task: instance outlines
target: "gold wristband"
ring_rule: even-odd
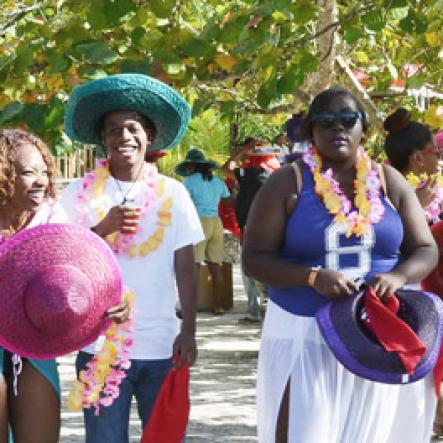
[[[311,268],[309,274],[308,273],[307,285],[311,287],[314,287],[319,271],[321,268],[321,266],[315,266]]]

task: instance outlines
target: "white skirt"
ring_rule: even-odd
[[[290,378],[289,422],[288,443],[429,443],[436,404],[432,373],[424,379],[408,385],[391,385],[372,382],[353,375],[338,362],[325,343],[318,329],[315,318],[292,315],[269,300],[263,330],[259,357],[257,387],[258,443],[275,443],[276,426],[282,397],[287,383]]]

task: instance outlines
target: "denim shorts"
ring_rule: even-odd
[[[131,360],[131,367],[126,371],[127,375],[120,385],[120,395],[110,407],[101,406],[98,417],[94,415],[94,409],[84,409],[84,415],[86,438],[86,443],[129,443],[128,433],[131,402],[133,395],[136,399],[138,414],[144,428],[149,418],[158,393],[167,374],[172,365],[172,358],[163,360]],[[77,375],[94,355],[80,351],[76,360]]]

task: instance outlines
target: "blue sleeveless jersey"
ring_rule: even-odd
[[[383,217],[379,223],[371,225],[368,233],[360,237],[354,235],[346,239],[344,226],[334,222],[333,218],[315,192],[313,176],[307,167],[303,167],[302,187],[295,209],[287,221],[283,246],[279,255],[285,260],[309,267],[318,266],[340,272],[353,280],[361,278],[368,282],[374,275],[392,270],[396,265],[399,259],[399,249],[403,239],[403,226],[399,215],[383,195],[382,200],[385,210]],[[306,316],[314,316],[319,307],[327,303],[329,299],[307,286],[289,288],[269,287],[269,296],[272,301],[287,311],[297,315]]]

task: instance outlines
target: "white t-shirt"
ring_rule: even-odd
[[[62,209],[59,204],[51,199],[49,199],[42,204],[29,223],[26,228],[32,228],[38,226],[42,224],[53,223],[66,223],[66,217]]]
[[[142,243],[156,231],[157,212],[165,198],[172,197],[173,205],[171,210],[172,224],[164,229],[164,238],[158,248],[145,256],[130,257],[126,252],[115,255],[122,271],[124,284],[135,293],[133,332],[134,343],[130,350],[130,358],[147,360],[171,358],[173,343],[179,331],[179,323],[175,313],[175,306],[177,299],[177,290],[175,277],[174,256],[175,251],[185,246],[198,243],[203,240],[204,236],[198,216],[188,193],[181,183],[171,178],[159,174],[165,181],[165,189],[164,196],[157,199],[153,204],[148,217],[143,219],[142,229],[134,239],[136,244]],[[93,201],[82,201],[78,199],[82,178],[73,182],[64,190],[60,202],[70,222],[83,225],[89,228],[96,225],[99,221]],[[143,182],[119,182],[120,190],[114,178],[110,177],[106,182],[102,197],[102,206],[107,212],[111,207],[122,204],[122,195],[133,200],[133,206],[142,206],[143,193],[142,188]],[[101,349],[99,345],[93,344],[83,350],[93,354]]]

